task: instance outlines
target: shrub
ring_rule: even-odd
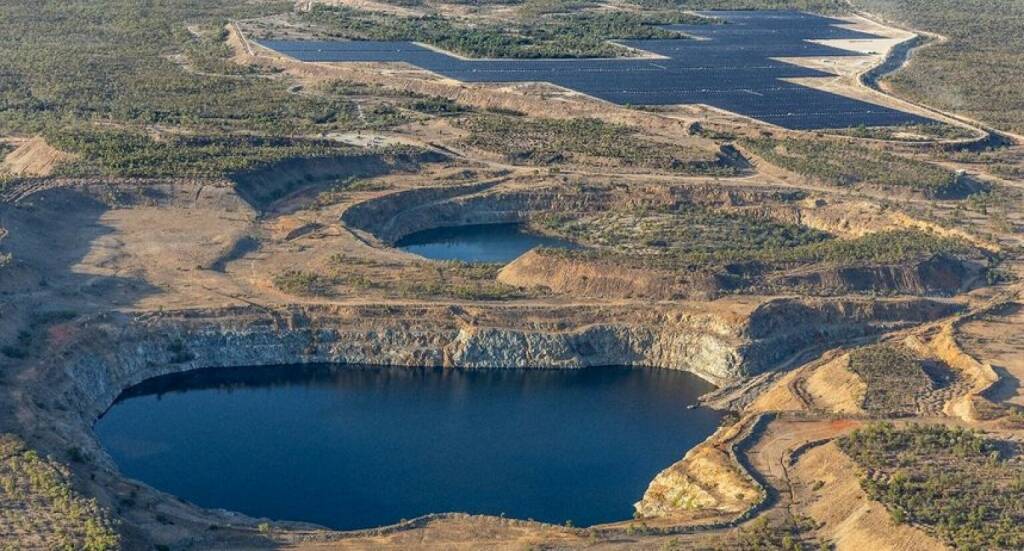
[[[1024,505],[1019,498],[1024,488],[1024,466],[1007,458],[1019,452],[1019,444],[993,441],[979,433],[957,427],[915,424],[900,430],[890,423],[878,423],[856,431],[838,441],[839,447],[862,468],[861,485],[870,497],[885,504],[895,520],[922,526],[954,548],[968,550],[1024,548]]]

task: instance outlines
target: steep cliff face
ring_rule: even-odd
[[[950,295],[970,288],[977,283],[984,273],[984,266],[978,263],[948,255],[939,254],[920,261],[898,264],[855,266],[815,266],[797,273],[790,273],[771,278],[767,285],[774,288],[812,289],[820,293],[838,293],[859,292]]]
[[[634,504],[635,512],[645,518],[672,517],[699,510],[713,510],[717,513],[732,516],[740,513],[757,503],[763,496],[763,490],[744,470],[734,458],[733,449],[739,441],[747,437],[757,420],[756,415],[721,428],[705,441],[691,450],[680,460],[658,473],[649,485],[641,500]]]
[[[325,362],[382,365],[419,365],[476,368],[576,368],[605,365],[643,365],[686,370],[719,385],[763,370],[825,336],[839,340],[946,315],[957,309],[955,305],[922,301],[843,302],[784,300],[758,304],[693,303],[682,306],[628,309],[584,308],[509,308],[498,311],[470,311],[458,306],[355,307],[327,306],[295,306],[273,310],[245,307],[136,315],[110,314],[89,320],[83,327],[66,329],[65,344],[53,355],[54,369],[63,371],[67,399],[89,418],[97,417],[124,388],[153,376],[190,369],[256,365],[280,365]]]
[[[327,362],[384,365],[421,365],[478,368],[542,367],[569,368],[603,365],[652,365],[688,370],[719,384],[742,374],[741,341],[737,327],[714,315],[662,313],[651,315],[636,313],[633,320],[621,318],[578,326],[552,327],[541,319],[481,326],[442,307],[407,309],[392,308],[390,313],[357,308],[294,307],[284,311],[268,312],[253,307],[137,316],[113,315],[91,321],[60,354],[67,359],[62,368],[71,384],[67,396],[92,416],[100,414],[125,387],[160,374],[209,367],[288,364]]]
[[[745,365],[745,374],[759,373],[769,369],[796,351],[806,347],[827,343],[833,344],[868,335],[901,328],[953,315],[963,309],[963,305],[945,301],[913,298],[902,299],[797,299],[782,298],[767,301],[759,305],[749,317],[743,335],[749,342],[744,355],[748,360]]]

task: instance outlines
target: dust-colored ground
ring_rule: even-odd
[[[0,164],[0,175],[6,174],[14,176],[23,176],[34,177],[49,176],[57,165],[74,157],[48,145],[45,140],[37,137],[31,139],[12,141],[16,148],[5,156]]]
[[[819,532],[822,537],[833,543],[837,551],[869,549],[889,549],[903,551],[920,551],[944,549],[945,545],[917,529],[906,525],[896,525],[883,506],[869,499],[851,473],[856,471],[856,465],[831,442],[805,451],[789,469],[789,474],[795,502],[811,518],[820,524]]]
[[[1024,392],[1021,388],[1021,382],[1024,377],[1024,334],[1019,330],[1024,320],[1024,309],[1019,302],[1008,302],[960,326],[957,336],[958,341],[967,353],[977,358],[983,358],[989,363],[999,376],[999,381],[985,393],[988,398],[994,401],[1024,406]]]

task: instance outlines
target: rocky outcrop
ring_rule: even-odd
[[[946,317],[963,310],[963,305],[945,301],[925,299],[798,299],[782,298],[763,302],[750,314],[743,335],[749,342],[744,354],[749,360],[745,365],[747,374],[763,372],[801,348],[821,343],[837,343]]]
[[[279,310],[265,310],[254,307],[139,315],[113,314],[90,320],[62,352],[62,367],[71,383],[67,397],[93,418],[104,410],[124,388],[153,376],[196,368],[326,362],[383,365],[440,366],[478,368],[543,367],[574,368],[603,365],[653,365],[684,369],[718,383],[740,376],[743,369],[740,329],[721,316],[697,312],[640,312],[603,316],[600,311],[510,311],[505,319],[479,320],[473,314],[443,306],[397,308],[298,306]],[[582,314],[604,322],[575,324]]]
[[[674,517],[698,510],[713,510],[719,514],[735,516],[751,509],[765,498],[764,489],[737,460],[735,448],[754,435],[763,422],[762,415],[753,415],[733,424],[721,428],[705,441],[691,450],[679,461],[662,471],[652,480],[640,501],[634,504],[634,509],[639,516],[647,518]]]

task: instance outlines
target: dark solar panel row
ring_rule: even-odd
[[[876,36],[839,27],[845,21],[797,12],[704,12],[728,22],[720,25],[673,25],[665,27],[687,33],[701,39],[623,40],[621,44],[663,56],[657,59],[510,59],[464,60],[409,42],[353,41],[264,41],[260,44],[303,61],[350,62],[404,62],[463,82],[548,82],[618,104],[672,105],[679,104],[704,104],[788,128],[801,129],[918,124],[935,122],[913,114],[779,80],[788,78],[832,76],[829,72],[792,65],[772,58],[819,56],[855,56],[861,54],[808,41],[826,39],[868,39]]]

